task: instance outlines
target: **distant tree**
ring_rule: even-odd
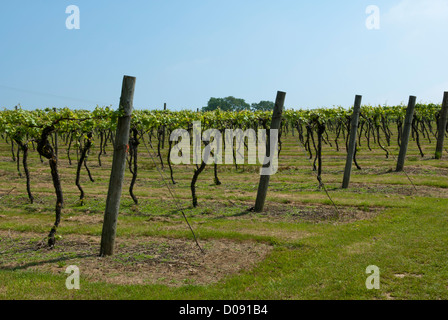
[[[203,112],[207,111],[211,111],[215,110],[219,108],[224,111],[228,111],[230,110],[230,106],[225,99],[221,98],[216,98],[212,97],[208,102],[207,106],[202,108],[202,109]]]
[[[275,103],[271,101],[261,101],[258,103],[252,103],[251,108],[254,111],[270,111],[274,109]]]
[[[202,108],[202,111],[211,111],[215,110],[219,108],[224,111],[235,111],[250,110],[251,106],[247,103],[246,103],[244,99],[236,98],[232,96],[228,96],[230,97],[222,98],[213,98],[215,97],[210,98],[209,102],[208,102],[207,106]]]

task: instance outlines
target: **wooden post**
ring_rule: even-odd
[[[349,185],[351,176],[352,166],[356,149],[357,131],[359,123],[359,119],[362,96],[360,95],[356,95],[354,105],[353,113],[351,118],[350,137],[349,144],[347,152],[346,164],[344,172],[342,187],[343,189],[347,189]]]
[[[264,207],[265,202],[269,185],[270,175],[261,175],[260,178],[255,206],[255,212],[262,212]],[[275,105],[273,113],[271,125],[270,129],[280,129],[282,115],[286,93],[284,92],[278,91],[277,94]],[[266,149],[265,164],[263,164],[263,167],[268,168],[271,164],[268,162],[267,164],[267,153],[270,152],[270,135],[267,135]],[[272,159],[274,155],[270,154],[270,158]],[[277,150],[273,151],[277,153]]]
[[[162,149],[164,149],[165,137],[165,133],[166,129],[164,125],[162,128]],[[167,105],[168,104],[164,103],[164,111],[168,110],[167,109]]]
[[[57,158],[58,156],[58,135],[57,130],[54,134],[54,140],[55,154]],[[54,107],[53,110],[56,114],[57,110],[56,107],[55,109]]]
[[[404,126],[402,132],[402,137],[398,160],[397,163],[396,172],[400,172],[403,171],[404,167],[405,160],[407,152],[408,144],[411,131],[416,101],[416,96],[410,96],[408,105],[406,113]]]
[[[135,77],[124,76],[120,101],[119,109],[122,113],[118,120],[118,124],[116,134],[113,157],[112,168],[110,179],[103,225],[101,244],[100,256],[108,256],[113,255],[114,251],[116,232],[117,222],[119,211],[122,188],[126,163],[126,155],[128,148],[130,128],[131,116],[133,109],[133,101],[136,79]]]
[[[441,159],[442,157],[444,145],[444,141],[446,130],[447,123],[448,107],[448,92],[444,92],[444,96],[439,121],[439,126],[437,144],[436,148],[435,159]]]

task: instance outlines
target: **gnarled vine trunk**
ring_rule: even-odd
[[[18,140],[15,140],[19,147],[22,151],[23,155],[22,159],[22,163],[25,174],[26,180],[26,186],[29,199],[31,204],[33,204],[34,200],[34,198],[31,192],[30,181],[30,175],[27,161],[28,157],[28,150],[29,148],[27,143],[23,143],[23,142],[17,139]]]
[[[92,144],[92,133],[90,133],[92,132],[88,133],[87,138],[85,141],[83,148],[82,148],[80,157],[78,161],[76,176],[76,182],[75,182],[80,192],[80,200],[82,204],[85,196],[84,190],[82,188],[80,184],[80,173],[83,163],[87,169],[86,161],[88,152]],[[91,178],[90,173],[88,170],[89,176],[89,177],[92,181],[92,176]]]
[[[138,205],[138,200],[134,193],[133,194],[133,190],[137,177],[138,165],[137,160],[138,150],[138,146],[140,143],[138,139],[138,133],[137,129],[134,128],[131,130],[133,134],[129,140],[129,152],[130,156],[129,167],[130,171],[132,174],[132,178],[129,190],[129,192],[135,204]]]
[[[53,126],[48,127],[44,128],[40,139],[38,143],[37,149],[40,155],[49,160],[49,163],[51,171],[52,179],[57,199],[56,204],[55,211],[56,215],[55,222],[48,236],[48,244],[50,248],[54,247],[56,241],[55,236],[58,227],[60,223],[62,207],[63,207],[63,194],[59,175],[58,170],[58,159],[51,145],[48,140],[48,136],[55,130]]]
[[[194,170],[194,174],[192,179],[191,186],[192,197],[193,207],[197,207],[196,185],[196,183],[200,174],[202,173],[206,166],[206,164],[202,158],[202,160],[201,165],[196,169]],[[204,142],[205,146],[206,146],[210,143],[205,141]]]

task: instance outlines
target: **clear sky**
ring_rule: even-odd
[[[416,95],[419,102],[441,103],[444,91],[448,91],[448,0],[346,0],[342,1],[256,0],[70,0],[18,0],[2,1],[0,15],[0,108],[11,108],[19,103],[26,109],[49,107],[93,108],[97,104],[118,106],[123,75],[137,76],[134,106],[140,109],[162,108],[164,102],[173,110],[201,108],[206,105],[210,97],[236,96],[249,103],[275,99],[278,90],[287,92],[285,105],[289,108],[310,108],[352,105],[356,94],[363,94],[363,104],[383,104],[394,105],[407,102],[409,95]],[[77,5],[80,11],[80,29],[67,30],[65,21],[70,15],[65,12],[68,5]],[[366,7],[373,4],[380,9],[379,29],[368,30]]]

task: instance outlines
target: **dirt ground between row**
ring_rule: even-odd
[[[227,240],[202,240],[200,244],[206,254],[203,254],[192,240],[154,237],[145,237],[117,239],[115,256],[109,257],[99,257],[100,237],[70,234],[58,240],[54,249],[48,249],[42,234],[30,233],[24,233],[2,230],[0,234],[0,269],[7,270],[31,270],[64,274],[68,265],[75,265],[79,267],[81,277],[89,281],[119,284],[163,284],[173,286],[189,284],[205,285],[215,283],[227,276],[252,268],[266,257],[273,249],[271,245],[249,241],[242,242]]]
[[[188,284],[206,285],[215,283],[227,276],[234,275],[244,270],[249,270],[265,259],[273,249],[271,245],[254,241],[238,241],[227,239],[200,240],[200,244],[205,252],[204,255],[192,239],[185,239],[154,237],[117,238],[115,255],[111,257],[99,257],[100,237],[76,234],[62,234],[54,249],[49,249],[46,245],[45,234],[37,233],[0,230],[0,270],[31,270],[64,274],[68,265],[79,266],[82,277],[89,281],[119,284],[163,284],[171,286],[178,286]],[[275,205],[269,204],[267,214],[258,214],[247,212],[234,216],[223,216],[211,214],[198,214],[206,219],[249,220],[292,223],[301,221],[318,222],[330,220],[334,223],[344,223],[371,218],[379,213],[380,209],[365,211],[354,208],[340,208],[342,214],[335,220],[335,208],[331,206],[299,206],[294,214],[285,214],[290,205]],[[236,231],[241,233],[271,236],[286,240],[296,240],[311,235],[306,233],[286,230],[282,233],[278,230],[245,228],[243,223]],[[64,219],[65,223],[102,224],[102,216],[85,214],[80,214]],[[148,222],[164,220],[170,227],[179,228],[185,227],[169,216],[148,216]],[[223,206],[218,202],[209,202],[208,209]],[[4,216],[1,219],[11,219],[15,217]]]

